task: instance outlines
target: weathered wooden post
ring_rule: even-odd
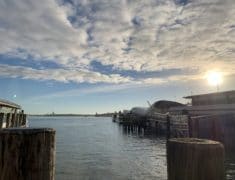
[[[225,180],[224,155],[224,148],[222,144],[218,142],[204,139],[186,138],[180,138],[176,139],[169,139],[167,147],[167,154],[168,176],[168,180]]]
[[[0,113],[0,129],[2,129],[4,117],[4,113]]]
[[[23,114],[22,125],[24,127],[28,126],[27,125],[27,115],[25,114]]]
[[[10,128],[14,127],[15,118],[16,114],[14,113],[13,112],[10,120]]]
[[[47,128],[11,128],[7,129],[0,130],[0,180],[54,180],[55,160],[55,130]]]
[[[11,113],[7,113],[6,120],[6,128],[9,128],[10,127],[11,119],[12,114]]]
[[[167,127],[167,133],[166,131],[167,135],[166,133],[167,138],[166,136],[168,142],[169,138],[170,140],[171,134],[170,121],[170,117],[168,114],[166,117],[167,122],[166,127],[167,125],[166,129]]]
[[[18,123],[17,127],[21,127],[22,125],[23,117],[24,111],[22,110],[19,114]]]
[[[13,127],[19,127],[19,122],[20,114],[18,113],[17,112],[15,122],[15,126]]]

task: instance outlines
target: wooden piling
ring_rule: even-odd
[[[19,115],[17,112],[16,116],[15,123],[14,127],[20,127],[19,124],[20,113]]]
[[[55,132],[53,129],[45,128],[10,128],[8,129],[4,129],[0,131],[0,180],[54,180],[55,162],[54,155],[55,157]]]
[[[14,113],[13,112],[10,120],[10,128],[13,128],[14,127],[14,123],[16,114]]]
[[[171,135],[170,120],[170,118],[168,114],[167,116],[166,119],[167,117],[167,122],[166,127],[167,125],[166,137],[167,141],[170,139]]]
[[[19,122],[19,127],[22,127],[23,126],[23,122],[24,110],[22,110],[19,115],[19,119],[18,124]]]
[[[224,155],[224,148],[222,144],[218,142],[204,139],[186,138],[180,138],[176,139],[169,139],[167,146],[167,154],[168,176],[168,180],[225,180]]]
[[[23,114],[22,121],[22,126],[25,127],[27,126],[27,115],[25,114]]]
[[[4,113],[0,113],[0,129],[2,129],[4,117]]]
[[[11,113],[7,113],[6,118],[6,128],[9,128],[10,127],[11,117],[12,116]]]

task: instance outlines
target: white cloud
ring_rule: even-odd
[[[123,77],[117,74],[105,75],[101,74],[97,72],[91,72],[86,70],[62,69],[54,69],[38,70],[26,67],[16,66],[0,65],[0,76],[16,78],[17,77],[24,79],[42,80],[43,81],[47,80],[51,80],[68,83],[69,82],[75,82],[80,83],[84,82],[95,83],[101,82],[110,83],[110,82],[115,83],[120,83],[129,82],[131,79],[127,77]]]
[[[87,34],[84,29],[77,29],[73,28],[67,19],[67,15],[65,9],[52,0],[32,1],[0,0],[0,37],[1,41],[0,46],[0,54],[9,53],[18,55],[18,49],[24,50],[26,54],[29,54],[38,59],[51,59],[61,64],[68,64],[72,59],[81,57],[85,51]]]
[[[91,72],[90,62],[95,59],[105,65],[111,65],[115,68],[123,70],[152,71],[177,68],[182,69],[198,68],[198,72],[197,77],[193,74],[186,77],[174,75],[171,79],[187,78],[192,79],[198,78],[210,68],[215,68],[220,69],[228,74],[235,74],[235,49],[234,45],[235,33],[235,23],[233,19],[235,16],[235,0],[194,0],[188,1],[183,5],[180,0],[148,0],[144,1],[112,0],[70,0],[74,3],[66,3],[62,0],[55,1],[51,0],[32,1],[26,0],[19,1],[15,0],[0,0],[0,53],[13,55],[17,57],[26,58],[30,55],[37,61],[45,59],[61,64],[64,69],[50,70],[43,71],[27,68],[23,68],[20,75],[12,72],[12,75],[6,72],[2,73],[12,77],[19,76],[24,78],[45,79],[49,79],[44,75],[52,73],[51,79],[63,81],[88,82],[114,82],[123,82],[130,81],[130,77],[123,77],[119,75],[106,75],[96,72]],[[154,79],[132,80],[146,83],[168,81],[163,79],[153,78]],[[38,74],[33,77],[29,76],[29,71]],[[67,19],[72,19],[73,24]],[[13,69],[21,67],[10,67]],[[77,72],[76,68],[81,69]],[[70,68],[70,73],[67,69]],[[88,78],[85,77],[89,74]]]

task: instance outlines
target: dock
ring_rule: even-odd
[[[221,92],[191,96],[184,97],[188,99],[192,99],[191,105],[184,105],[176,102],[168,101],[159,101],[155,103],[149,108],[144,116],[140,116],[136,113],[133,113],[131,110],[127,112],[123,113],[119,112],[116,117],[116,122],[124,126],[137,127],[143,128],[145,130],[149,130],[160,135],[164,135],[168,138],[200,138],[213,140],[221,142],[225,147],[225,151],[231,151],[235,150],[235,91],[227,91],[225,92]]]

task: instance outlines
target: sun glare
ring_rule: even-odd
[[[213,86],[217,86],[221,84],[222,82],[222,74],[220,72],[212,71],[214,72],[209,72],[207,75],[207,79],[209,84]]]

